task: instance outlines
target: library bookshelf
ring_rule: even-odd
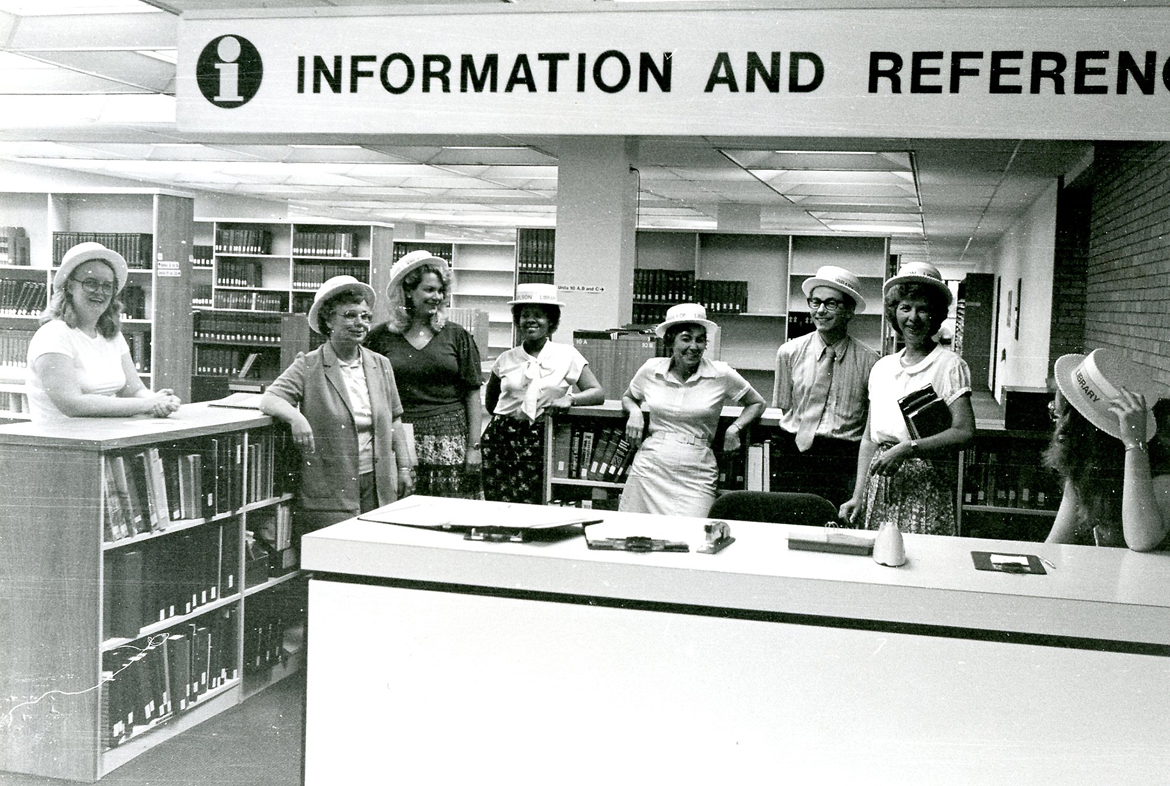
[[[198,315],[194,331],[194,368],[202,389],[216,391],[225,389],[262,390],[290,364],[298,352],[310,350],[310,333],[305,318],[318,288],[327,279],[337,275],[351,275],[383,294],[388,276],[392,242],[390,227],[372,224],[309,223],[235,219],[214,219],[197,221],[192,259],[196,283],[192,294]]]
[[[122,330],[144,383],[156,389],[170,388],[187,401],[191,382],[191,251],[193,239],[193,198],[182,193],[147,189],[105,189],[90,191],[38,193],[0,192],[0,224],[20,227],[28,244],[27,265],[0,264],[0,421],[22,420],[28,417],[27,398],[23,391],[28,342],[39,325],[38,318],[52,294],[52,279],[64,251],[80,241],[95,240],[122,252],[130,267],[127,285],[122,294],[124,309]]]
[[[956,516],[960,535],[1024,541],[1041,541],[1047,536],[1060,503],[1061,487],[1056,473],[1041,466],[1040,457],[1051,435],[1041,431],[1006,430],[1001,418],[979,418],[974,444],[957,456]],[[545,502],[600,508],[615,507],[632,454],[626,454],[625,465],[609,472],[609,466],[618,450],[612,443],[607,449],[605,435],[623,431],[626,419],[619,401],[609,399],[601,405],[578,407],[552,418],[545,434]],[[716,451],[719,468],[718,491],[741,490],[769,491],[779,487],[777,479],[783,468],[771,447],[780,427],[781,410],[767,407],[761,417],[744,432],[742,450],[730,455]],[[738,407],[724,407],[714,444],[721,444],[723,429],[743,411]],[[585,434],[590,435],[588,448],[580,446]]]
[[[495,358],[513,346],[513,327],[509,301],[514,297],[516,278],[516,248],[513,244],[458,241],[444,241],[396,239],[393,246],[393,261],[415,250],[424,250],[447,261],[451,265],[453,280],[450,305],[453,309],[484,312],[487,316],[488,333],[486,340],[472,329],[473,335],[481,352],[481,360],[485,370],[490,368]],[[459,319],[462,326],[482,329],[482,321]]]
[[[255,411],[190,404],[168,418],[76,419],[60,425],[25,423],[0,426],[0,455],[11,491],[0,511],[0,583],[8,610],[0,620],[0,770],[91,783],[150,748],[231,707],[297,669],[301,654],[287,644],[302,638],[304,578],[297,569],[289,532],[290,485],[282,457],[283,428]],[[261,549],[259,539],[274,537],[273,549]]]

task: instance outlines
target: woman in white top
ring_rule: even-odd
[[[485,405],[492,418],[482,437],[484,496],[489,500],[538,504],[542,503],[544,434],[546,415],[551,411],[566,411],[575,404],[584,405],[599,404],[605,399],[601,386],[581,353],[572,346],[553,343],[549,340],[559,325],[562,306],[555,285],[530,283],[517,285],[516,299],[511,302],[514,322],[522,341],[520,345],[502,354],[495,362],[485,390]]]
[[[721,447],[726,452],[740,449],[740,432],[764,412],[764,400],[740,374],[726,363],[703,358],[709,330],[714,328],[702,305],[689,303],[672,306],[656,331],[671,352],[671,357],[648,359],[631,381],[622,401],[627,416],[626,437],[638,449],[619,503],[619,510],[682,516],[705,517],[714,503],[718,470],[712,446],[722,408],[728,404],[740,403],[744,410],[727,429]],[[649,436],[642,441],[644,425],[643,406],[649,415]]]
[[[953,496],[955,484],[945,463],[974,437],[970,374],[967,364],[956,354],[939,346],[933,339],[947,315],[952,296],[936,267],[927,263],[908,263],[883,285],[886,317],[905,343],[903,351],[880,358],[871,371],[868,385],[870,404],[868,421],[859,452],[854,497],[840,506],[840,518],[872,530],[889,520],[905,532],[946,535],[956,534]],[[951,426],[936,434],[912,440],[899,405],[899,399],[929,385],[950,411]]]
[[[123,256],[95,242],[84,242],[67,251],[54,278],[54,294],[28,347],[28,396],[33,421],[62,421],[69,417],[103,417],[147,414],[164,418],[179,409],[180,401],[171,390],[150,391],[141,381],[120,328],[121,302],[118,296],[127,281],[127,266]]]

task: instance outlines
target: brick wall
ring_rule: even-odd
[[[1087,348],[1112,347],[1120,349],[1132,359],[1147,366],[1158,381],[1170,390],[1170,143],[1111,143],[1097,145],[1094,162],[1090,241],[1085,277],[1084,343]]]

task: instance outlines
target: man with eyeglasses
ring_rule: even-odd
[[[868,406],[867,385],[870,371],[878,359],[878,353],[848,335],[848,326],[856,311],[866,308],[857,276],[845,268],[824,265],[801,284],[816,331],[785,342],[777,351],[772,406],[784,410],[780,423],[782,433],[773,448],[773,491],[810,492],[824,497],[839,506],[851,497],[855,480],[857,456],[866,421]]]

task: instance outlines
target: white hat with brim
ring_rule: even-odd
[[[857,276],[847,269],[837,266],[827,265],[819,267],[815,275],[805,280],[802,284],[802,289],[806,297],[810,296],[813,289],[820,286],[832,288],[850,296],[856,302],[855,311],[863,311],[866,306],[866,301],[859,291],[860,287],[860,282]]]
[[[897,274],[886,281],[883,287],[883,297],[887,294],[890,288],[897,285],[916,283],[938,288],[945,295],[948,307],[953,299],[953,294],[943,279],[941,273],[934,265],[924,262],[910,262],[903,265],[898,269]]]
[[[391,266],[388,288],[391,292],[395,287],[400,285],[404,277],[413,270],[425,265],[432,265],[450,273],[450,267],[447,261],[424,250],[418,250],[406,254]]]
[[[666,332],[671,326],[682,323],[692,323],[702,325],[709,333],[717,327],[715,323],[707,319],[705,307],[701,304],[691,303],[683,303],[670,307],[667,312],[664,321],[655,328],[655,332],[658,337],[664,337]]]
[[[1068,354],[1057,359],[1054,370],[1055,380],[1062,395],[1082,416],[1099,429],[1117,439],[1121,438],[1120,424],[1117,415],[1108,409],[1123,387],[1132,393],[1144,395],[1148,406],[1146,440],[1151,439],[1156,432],[1156,420],[1151,408],[1158,398],[1155,383],[1145,369],[1111,349],[1097,349],[1088,354]]]
[[[509,302],[509,306],[521,306],[530,304],[563,307],[563,303],[558,300],[559,295],[557,285],[541,283],[523,283],[517,285],[515,298]]]
[[[64,254],[61,264],[54,277],[53,283],[55,289],[60,290],[76,268],[83,263],[94,260],[99,260],[110,266],[114,273],[117,292],[125,286],[128,274],[128,266],[123,256],[99,243],[90,241],[77,244],[71,248]]]
[[[310,329],[320,334],[319,319],[320,309],[329,299],[343,292],[350,291],[366,300],[372,309],[376,296],[373,288],[350,275],[339,275],[326,280],[317,291],[307,317]]]

